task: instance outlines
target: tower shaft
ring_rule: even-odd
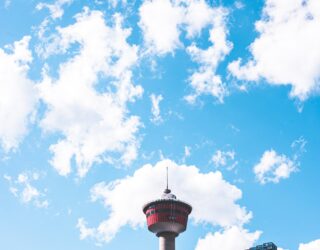
[[[158,235],[159,239],[159,250],[175,250],[175,241],[176,235],[175,233],[165,232]]]

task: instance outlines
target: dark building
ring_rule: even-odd
[[[269,243],[265,243],[261,245],[255,246],[257,247],[252,247],[246,250],[277,250],[277,246],[274,243],[270,242]]]

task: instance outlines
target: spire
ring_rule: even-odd
[[[169,183],[168,185],[169,181],[168,174],[168,166],[166,166],[166,189],[164,191],[165,194],[167,194],[171,193],[171,191],[168,187]]]
[[[166,184],[166,189],[168,189],[168,165],[166,168],[166,175],[167,183],[166,181],[167,186]]]

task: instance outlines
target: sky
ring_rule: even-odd
[[[178,198],[191,204],[193,208],[186,231],[176,239],[177,249],[194,250],[242,250],[271,240],[282,250],[320,250],[320,181],[320,4],[319,0],[66,0],[1,0],[0,6],[0,250],[31,250],[158,249],[158,238],[147,230],[142,205],[160,197],[166,185],[166,166],[169,170],[169,187]]]

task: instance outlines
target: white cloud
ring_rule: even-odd
[[[119,6],[119,5],[122,6],[126,6],[127,4],[127,0],[94,0],[94,3],[98,5],[103,5],[101,4],[107,3],[108,7],[111,8],[115,8]],[[134,3],[133,1],[132,3]]]
[[[289,178],[292,173],[297,171],[298,167],[296,162],[292,161],[291,159],[284,155],[278,155],[276,151],[272,150],[265,151],[258,164],[254,168],[254,172],[258,181],[262,184],[265,184],[269,182],[278,183],[281,179],[285,179]]]
[[[94,237],[95,231],[95,229],[88,228],[86,224],[86,223],[83,218],[79,218],[78,221],[77,226],[75,226],[79,229],[80,233],[80,239],[82,240],[88,237]]]
[[[306,152],[306,151],[305,147],[306,149],[307,141],[303,138],[305,137],[301,137],[297,139],[292,142],[291,147],[291,148],[296,151],[295,152],[293,156],[293,160],[298,160],[300,158],[302,154]]]
[[[308,243],[303,243],[299,244],[299,250],[319,250],[320,248],[320,239],[318,240],[312,241]]]
[[[220,172],[201,173],[197,167],[193,166],[179,165],[169,160],[164,160],[159,162],[154,166],[149,164],[145,165],[139,169],[131,176],[108,183],[99,183],[94,186],[91,191],[92,201],[101,200],[106,208],[110,211],[108,219],[104,221],[96,228],[87,228],[83,219],[79,219],[79,227],[84,232],[94,230],[94,239],[100,242],[109,242],[123,226],[128,225],[134,228],[144,225],[145,221],[145,217],[142,212],[142,206],[147,202],[159,198],[165,186],[165,172],[166,166],[169,166],[169,186],[179,199],[189,202],[194,207],[190,218],[196,223],[207,223],[224,227],[235,225],[241,226],[251,218],[251,213],[236,203],[242,196],[241,190],[224,180]],[[92,236],[92,233],[82,233],[83,237],[85,235]],[[131,199],[134,195],[135,199]],[[130,206],[130,210],[126,209]]]
[[[260,231],[253,232],[251,233],[247,230],[240,227],[233,226],[233,227],[227,229],[222,231],[223,232],[209,233],[204,238],[199,240],[195,249],[198,250],[242,250],[247,249],[253,246],[254,242],[260,237],[261,233]]]
[[[187,146],[184,146],[184,154],[181,160],[182,160],[183,163],[185,163],[187,158],[189,158],[191,155],[191,147]]]
[[[200,35],[202,30],[209,25],[211,25],[216,17],[217,12],[215,11],[221,8],[214,8],[208,5],[208,3],[204,0],[145,0],[139,9],[140,19],[139,24],[142,30],[147,47],[154,53],[160,54],[172,53],[176,49],[183,46],[183,44],[180,40],[180,35],[183,29],[187,32],[187,38],[190,39]]]
[[[252,54],[252,59],[242,66],[242,59],[232,62],[228,67],[233,75],[242,80],[257,81],[261,78],[266,79],[269,84],[276,85],[291,85],[292,88],[289,96],[298,98],[302,101],[319,91],[320,65],[320,52],[319,48],[320,40],[320,34],[318,31],[320,23],[320,2],[317,0],[311,0],[307,1],[301,0],[266,0],[262,17],[256,24],[256,29],[260,34],[250,46],[250,51]]]
[[[55,19],[60,18],[63,16],[64,12],[63,6],[68,4],[68,5],[72,3],[74,1],[72,0],[57,0],[52,4],[44,3],[42,2],[37,4],[36,8],[37,10],[41,10],[45,8],[46,8],[50,11],[50,15],[52,19]]]
[[[212,44],[206,49],[201,49],[194,43],[186,49],[193,61],[199,64],[199,69],[194,72],[189,78],[193,93],[184,98],[190,103],[194,103],[199,95],[205,94],[215,96],[219,102],[223,102],[223,98],[227,95],[227,89],[220,76],[216,74],[218,65],[232,49],[232,43],[227,40],[226,17],[228,13],[225,8],[211,7],[206,1],[202,0],[145,0],[140,9],[140,20],[139,24],[142,29],[147,49],[153,53],[161,55],[168,53],[172,53],[178,48],[184,47],[184,45],[180,40],[180,35],[185,29],[187,39],[191,40],[197,36],[201,35],[202,30],[207,27],[210,27],[210,33],[209,42]]]
[[[9,189],[12,194],[19,199],[22,203],[27,204],[32,204],[40,208],[47,208],[49,204],[48,199],[47,201],[45,191],[40,191],[34,186],[33,182],[35,182],[39,180],[41,175],[40,173],[34,172],[24,172],[19,174],[17,178],[14,180],[11,176],[5,175],[4,178],[8,181],[10,185]]]
[[[245,4],[241,1],[235,1],[234,6],[235,4],[236,9],[241,9],[245,8]]]
[[[199,95],[205,94],[214,96],[218,101],[222,103],[224,98],[228,93],[227,89],[220,76],[216,74],[217,68],[219,64],[231,50],[233,46],[227,39],[228,30],[227,30],[225,21],[227,12],[224,8],[218,8],[213,10],[212,18],[211,22],[212,26],[210,30],[210,35],[209,40],[212,45],[205,49],[201,49],[194,43],[186,49],[194,62],[195,61],[200,65],[199,69],[190,76],[189,81],[194,92],[184,98],[190,103],[194,103]]]
[[[37,100],[37,94],[35,90],[34,84],[28,77],[29,65],[32,61],[32,54],[28,47],[29,47],[30,37],[25,35],[20,41],[16,41],[13,45],[6,45],[6,50],[0,49],[0,99],[0,126],[0,143],[3,149],[7,152],[12,149],[17,148],[19,144],[27,133],[29,124],[30,124]]]
[[[36,46],[35,50],[38,55],[45,58],[47,57],[46,51],[46,47],[53,37],[49,35],[50,36],[46,37],[46,33],[48,33],[50,29],[50,24],[54,23],[57,19],[61,19],[64,14],[64,7],[65,5],[69,5],[74,1],[72,0],[56,0],[54,3],[50,4],[41,2],[37,4],[36,8],[39,12],[40,11],[44,9],[48,9],[50,13],[41,23],[37,28],[37,35],[42,44],[44,44],[45,45]]]
[[[184,149],[184,156],[185,158],[190,157],[191,153],[191,147],[185,146]]]
[[[61,133],[64,137],[50,147],[53,156],[51,163],[58,173],[65,176],[71,172],[71,160],[75,160],[78,176],[83,177],[94,163],[106,161],[114,163],[119,162],[128,165],[136,158],[139,144],[136,134],[140,125],[139,117],[128,115],[127,103],[132,102],[143,93],[142,87],[133,85],[131,68],[137,63],[137,46],[128,44],[127,40],[132,30],[122,28],[122,17],[118,14],[113,17],[114,24],[110,26],[106,25],[103,14],[99,11],[91,11],[85,7],[83,12],[77,15],[75,23],[63,28],[57,28],[58,32],[50,44],[46,44],[45,52],[48,56],[55,53],[72,53],[76,55],[59,65],[58,78],[51,78],[46,69],[43,75],[43,80],[39,87],[41,98],[48,107],[40,126],[44,131]],[[79,45],[78,54],[71,50],[74,43]]]
[[[3,177],[5,180],[10,182],[12,179],[12,177],[8,175],[4,175]]]
[[[4,3],[4,7],[7,8],[11,5],[11,0],[5,0]]]
[[[201,31],[207,26],[212,24],[212,21],[215,17],[216,13],[216,9],[213,8],[208,5],[206,1],[202,0],[191,0],[187,1],[177,1],[186,5],[185,10],[184,23],[186,27],[187,35],[188,38],[193,38],[193,37],[201,35]]]
[[[225,166],[231,162],[233,162],[235,158],[235,152],[233,151],[225,151],[217,150],[212,157],[212,162],[213,162],[215,166],[219,167],[221,166]],[[234,164],[235,163],[231,164],[234,165]]]
[[[140,18],[139,24],[143,32],[145,41],[148,48],[153,52],[160,54],[165,54],[172,51],[178,47],[182,46],[179,39],[180,31],[179,27],[182,23],[183,19],[183,8],[178,5],[170,0],[146,0],[141,6],[139,10]]]
[[[233,124],[229,124],[228,127],[229,128],[231,129],[233,133],[239,133],[240,131],[240,129],[236,126]]]
[[[151,119],[152,122],[156,123],[160,123],[162,120],[160,113],[160,107],[159,105],[160,103],[163,99],[162,95],[157,95],[151,94],[150,97],[152,105],[151,111],[153,116]]]

